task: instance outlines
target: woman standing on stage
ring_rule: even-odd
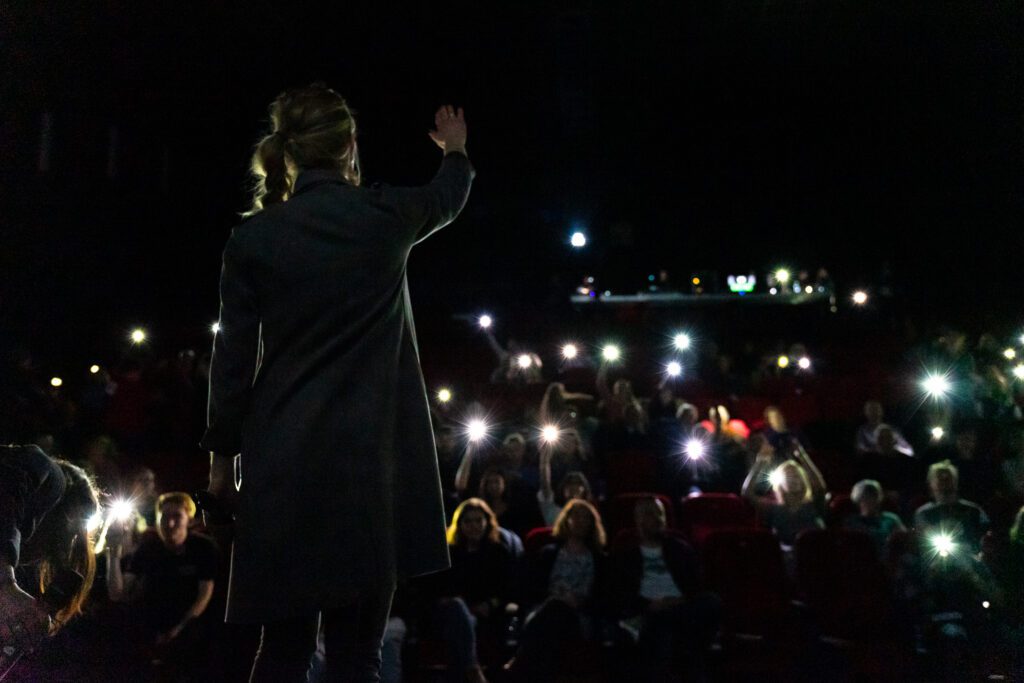
[[[475,172],[465,153],[466,129],[462,111],[446,105],[437,111],[431,138],[445,153],[433,181],[421,187],[361,186],[355,120],[344,98],[324,85],[316,84],[282,93],[270,106],[272,131],[258,143],[252,160],[257,193],[247,219],[233,230],[223,253],[220,318],[211,363],[208,427],[200,445],[211,452],[210,491],[235,512],[235,532],[226,621],[263,624],[262,639],[252,673],[252,681],[304,681],[322,614],[329,680],[379,681],[381,640],[396,579],[447,569],[449,563],[439,475],[406,278],[406,263],[413,246],[455,219],[465,204]],[[233,467],[236,455],[241,480],[236,490]]]

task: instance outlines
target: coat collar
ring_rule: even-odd
[[[340,170],[315,168],[300,171],[297,177],[294,185],[293,196],[313,187],[323,184],[331,183],[348,184]]]

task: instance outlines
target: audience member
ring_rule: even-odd
[[[858,512],[847,516],[843,521],[843,527],[867,533],[873,540],[879,552],[879,557],[884,557],[888,548],[889,539],[894,532],[906,530],[897,514],[882,509],[883,490],[878,481],[865,479],[854,484],[850,496],[858,508]]]
[[[981,538],[989,528],[990,522],[988,516],[980,506],[959,497],[959,472],[957,467],[947,460],[930,465],[927,475],[927,483],[934,501],[922,505],[914,514],[914,528],[922,534],[947,534],[974,551],[979,549]]]
[[[887,454],[900,454],[910,456],[914,456],[914,449],[898,430],[883,421],[884,410],[880,401],[870,400],[864,404],[864,412],[866,421],[857,431],[855,447],[858,454],[880,453]],[[885,435],[879,432],[884,429]]]

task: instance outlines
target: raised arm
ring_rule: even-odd
[[[553,444],[542,442],[540,446],[539,469],[540,488],[545,500],[554,500],[554,495],[552,485],[551,458],[552,460]]]
[[[608,376],[608,363],[602,360],[597,373],[595,383],[598,394],[603,401],[608,402],[615,399],[608,385],[607,374]]]
[[[796,445],[795,452],[807,471],[808,472],[813,494],[817,497],[824,496],[827,491],[827,486],[823,476],[807,452],[802,446],[798,440],[794,439]]]
[[[462,496],[468,488],[471,474],[473,457],[473,441],[467,442],[466,450],[458,469],[456,473],[455,482],[456,491]]]
[[[766,441],[758,453],[752,466],[742,486],[741,495],[747,499],[757,507],[761,508],[765,505],[765,501],[756,492],[757,485],[764,479],[766,473],[770,468],[773,461],[774,450]]]

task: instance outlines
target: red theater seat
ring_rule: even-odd
[[[719,530],[740,527],[753,527],[755,523],[755,510],[748,501],[734,494],[716,493],[705,493],[682,498],[679,503],[678,526],[696,545],[700,546],[708,535]]]
[[[539,553],[544,546],[554,541],[553,532],[553,527],[538,527],[529,531],[524,539],[524,553],[528,555]]]
[[[719,595],[723,606],[723,629],[727,635],[745,634],[766,635],[785,617],[789,604],[790,591],[778,540],[770,531],[762,529],[729,529],[710,532],[700,550],[705,587]]]

